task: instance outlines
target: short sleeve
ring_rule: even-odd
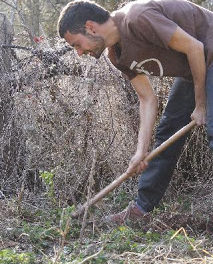
[[[136,38],[141,39],[145,39],[149,42],[160,47],[169,49],[168,48],[168,44],[170,41],[172,36],[176,30],[177,28],[177,24],[168,18],[158,11],[156,10],[150,9],[143,12],[136,18],[134,18],[131,22],[130,20],[130,25],[131,29],[135,35]]]
[[[113,47],[109,47],[111,48],[108,48],[108,57],[112,64],[119,70],[130,80],[132,80],[135,76],[136,78],[137,73],[134,72],[127,67],[122,65],[117,64],[116,61],[115,56],[115,52]]]
[[[132,71],[127,68],[122,67],[118,67],[118,68],[130,81],[137,76],[137,73],[136,73]]]

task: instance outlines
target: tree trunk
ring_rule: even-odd
[[[32,0],[32,7],[33,5],[32,12],[32,28],[34,35],[35,36],[39,36],[40,34],[40,1],[38,0]]]
[[[12,78],[11,63],[13,55],[10,49],[1,48],[1,45],[4,44],[10,45],[12,41],[13,37],[13,28],[4,14],[0,12],[0,184],[0,188],[5,191],[10,188],[17,179],[17,174],[19,161],[17,160],[18,154],[22,148],[20,148],[20,136],[17,129],[16,130],[14,115],[14,104],[12,94],[12,89],[11,80]]]

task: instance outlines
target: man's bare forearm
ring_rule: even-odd
[[[205,124],[206,115],[206,111],[205,107],[206,103],[205,84],[206,74],[206,67],[205,63],[204,48],[202,43],[187,33],[178,26],[172,37],[169,43],[169,47],[179,52],[184,53],[187,57],[191,71],[194,83],[195,95],[195,108],[192,114],[191,113],[191,118],[196,121],[197,125]]]
[[[154,125],[156,120],[158,104],[157,102],[157,98],[156,97],[152,97],[147,101],[140,101],[140,124],[139,128],[138,139],[137,152],[147,153],[149,148],[152,136]]]
[[[140,105],[139,110],[140,120],[137,149],[136,153],[141,155],[142,157],[147,152],[149,147],[152,135],[153,128],[155,123],[157,113],[157,109],[158,105],[157,98],[153,90],[152,86],[148,77],[144,75],[140,75],[138,76],[132,80],[133,87],[134,87],[137,93],[139,99]]]
[[[137,93],[139,99],[140,105],[139,111],[140,117],[140,121],[138,137],[138,141],[136,153],[134,155],[131,159],[127,171],[130,174],[134,173],[138,173],[146,168],[148,164],[143,161],[148,151],[151,140],[153,128],[155,123],[157,112],[157,99],[156,95],[155,95],[148,77],[145,75],[137,75],[131,82],[133,86]]]
[[[195,42],[197,43],[194,43],[193,48],[188,52],[187,56],[193,78],[195,90],[195,99],[196,107],[205,107],[206,101],[205,85],[206,73],[206,68],[203,43],[199,42]]]

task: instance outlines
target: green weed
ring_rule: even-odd
[[[105,248],[109,251],[112,252],[116,252],[114,251],[121,253],[127,251],[141,252],[145,250],[147,248],[147,244],[155,242],[159,240],[160,239],[160,235],[156,233],[148,233],[144,234],[144,233],[138,231],[134,231],[134,230],[128,227],[124,226],[121,226],[116,229],[113,230],[108,234],[103,235],[103,241],[107,241]],[[146,245],[143,243],[146,242]]]
[[[17,253],[14,251],[9,249],[5,249],[0,251],[0,264],[34,264],[35,262],[35,256],[31,253]]]
[[[40,249],[48,248],[50,245],[49,241],[53,241],[60,236],[59,233],[59,232],[56,227],[51,225],[51,222],[47,222],[45,223],[46,225],[45,226],[39,225],[35,225],[28,223],[24,222],[23,221],[22,226],[20,231],[28,236],[29,239],[32,244],[36,246],[36,248],[42,248]]]
[[[40,176],[44,182],[47,188],[47,194],[50,199],[53,203],[55,206],[56,204],[55,192],[54,181],[54,174],[53,172],[43,171],[45,172],[40,172]]]
[[[127,192],[123,190],[124,191],[121,191],[116,195],[115,200],[115,204],[119,204],[121,208],[122,209],[128,206],[129,202],[131,199],[132,198],[128,196],[130,196]]]

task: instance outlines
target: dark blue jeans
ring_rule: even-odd
[[[177,141],[149,163],[148,168],[142,174],[139,180],[138,195],[136,201],[139,207],[145,212],[150,212],[158,205],[168,186],[182,148],[188,135],[188,134]],[[156,142],[155,147],[157,147],[171,136],[177,131],[190,122],[191,120],[190,116],[193,111],[195,106],[194,95],[194,83],[183,78],[176,78],[176,79],[171,89],[167,105],[163,114],[156,133]],[[210,139],[213,138],[213,65],[208,69],[206,82],[207,104],[207,132]],[[213,142],[209,142],[212,144],[213,148]]]

